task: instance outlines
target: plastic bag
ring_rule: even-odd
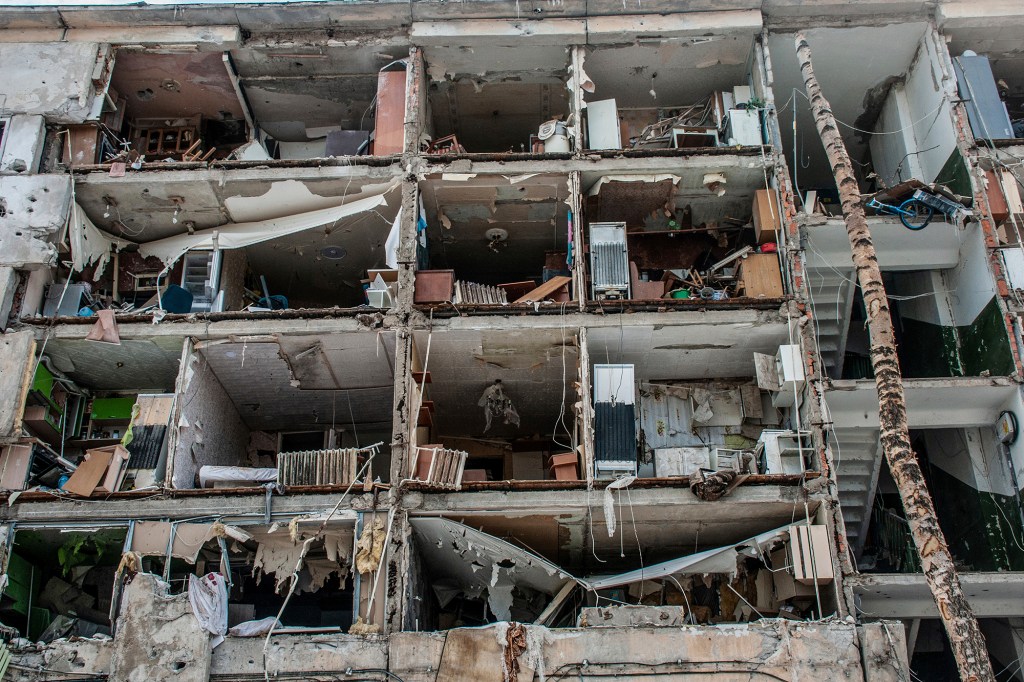
[[[273,627],[278,623],[275,617],[268,617],[261,619],[242,622],[228,630],[228,635],[236,637],[258,637],[268,634]]]

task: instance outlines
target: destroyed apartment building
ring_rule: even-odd
[[[567,680],[1024,681],[1024,324],[1024,7],[999,0],[733,0],[715,3],[492,0],[46,4],[17,0],[0,7],[0,677],[9,680]]]

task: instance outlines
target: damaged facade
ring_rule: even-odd
[[[1020,441],[1024,194],[1024,10],[994,1],[813,3],[791,0],[622,6],[615,3],[414,2],[0,8],[0,374],[0,620],[10,679],[208,680],[217,679],[515,680],[689,678],[882,681],[959,679],[879,438],[879,415],[863,309],[833,177],[807,105],[793,39],[802,31],[854,161],[894,318],[914,448],[999,680],[1024,680],[1024,441]]]

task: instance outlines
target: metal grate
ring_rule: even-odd
[[[600,289],[624,289],[628,284],[628,271],[622,245],[617,243],[599,243],[594,245],[595,253],[595,270],[593,274],[595,286]]]
[[[591,223],[590,229],[591,274],[593,295],[595,299],[612,298],[627,298],[629,294],[630,275],[629,270],[625,223]]]
[[[354,481],[357,473],[359,449],[324,449],[307,451],[283,452],[278,454],[278,483],[285,485],[347,485]]]

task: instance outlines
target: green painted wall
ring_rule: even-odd
[[[994,296],[973,322],[966,326],[948,327],[920,321],[905,317],[901,318],[902,330],[902,340],[898,348],[904,378],[917,378],[978,376],[987,369],[993,376],[1006,376],[1014,371],[1011,349],[1005,326],[995,297]]]
[[[1016,500],[1012,497],[979,491],[939,468],[922,462],[930,491],[935,501],[941,528],[958,563],[977,571],[1024,570],[1024,551],[1021,540],[1024,530]]]
[[[936,178],[936,184],[943,184],[952,192],[959,195],[968,197],[973,195],[968,169],[959,150],[955,150],[946,162]]]

